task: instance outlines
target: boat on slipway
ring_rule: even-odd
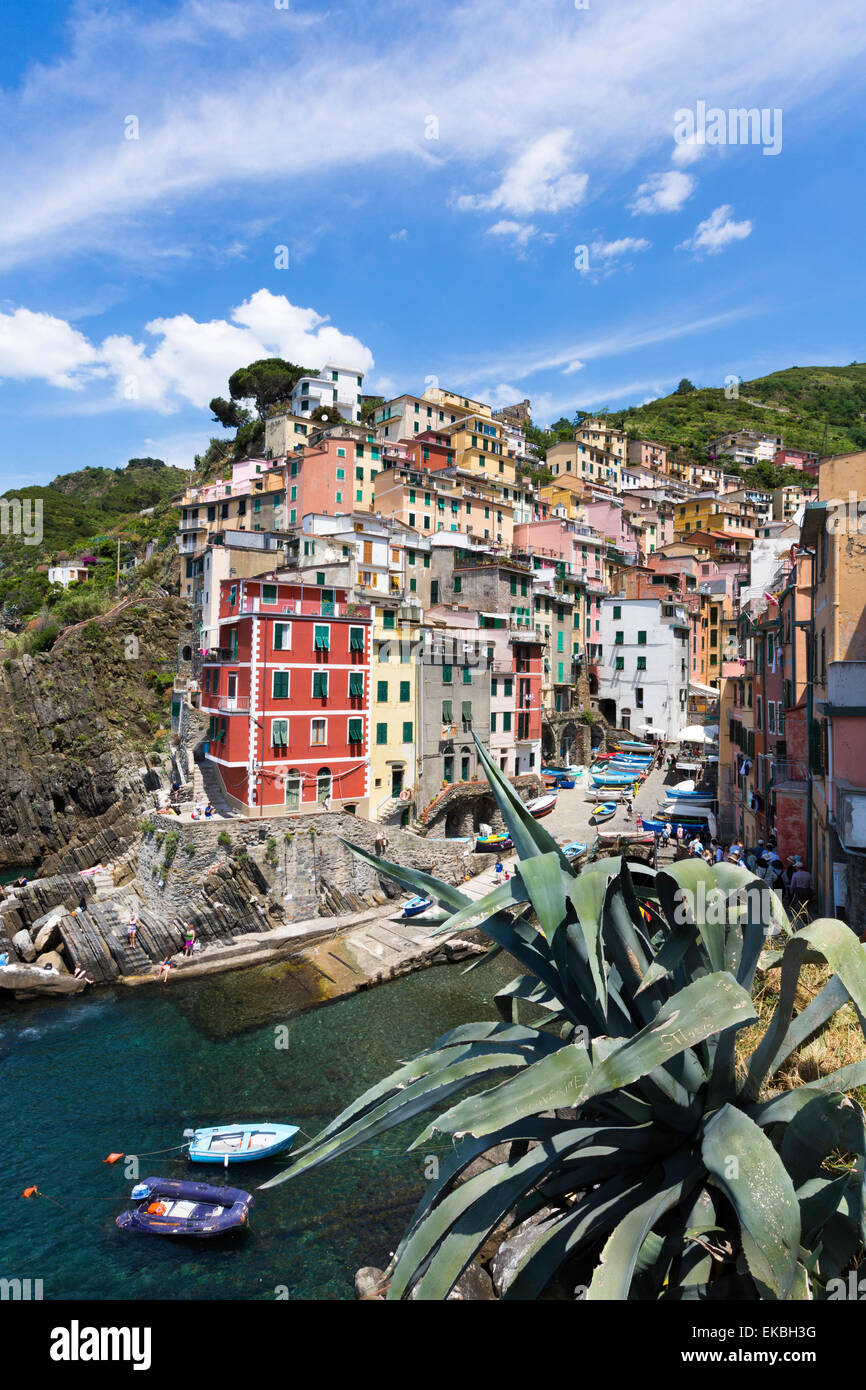
[[[188,1156],[192,1162],[224,1165],[253,1162],[290,1149],[298,1132],[297,1126],[280,1123],[260,1122],[240,1122],[185,1131],[183,1136],[189,1139]]]
[[[239,1189],[212,1186],[207,1184],[154,1177],[148,1177],[132,1189],[131,1197],[138,1205],[116,1217],[116,1225],[121,1229],[147,1234],[207,1238],[218,1236],[245,1225],[254,1199],[250,1193]]]
[[[533,799],[525,804],[525,809],[536,819],[541,818],[552,812],[555,807],[557,799],[556,795],[548,795]]]
[[[615,815],[617,808],[617,803],[612,801],[607,801],[600,804],[589,818],[589,824],[596,826],[610,819]]]

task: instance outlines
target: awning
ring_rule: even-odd
[[[720,695],[719,690],[696,681],[689,680],[689,686],[690,692],[710,698],[718,699]]]
[[[508,613],[492,612],[481,610],[479,615],[482,617],[498,620],[508,621],[510,616]]]

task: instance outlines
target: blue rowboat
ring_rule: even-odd
[[[661,821],[644,817],[639,817],[640,829],[651,832],[655,835],[660,835],[664,833],[665,829],[665,823]]]
[[[119,1228],[148,1234],[205,1238],[218,1236],[245,1224],[254,1199],[250,1193],[239,1189],[212,1186],[202,1183],[150,1177],[137,1184],[132,1190],[131,1197],[137,1204],[136,1208],[121,1213],[115,1220]]]
[[[618,750],[635,751],[652,754],[657,750],[653,745],[641,742],[633,741],[618,740],[615,745]]]
[[[576,860],[582,856],[588,849],[587,844],[576,842],[572,842],[562,847],[562,853],[570,860]]]
[[[432,906],[432,899],[426,898],[419,896],[414,896],[404,906],[402,914],[403,918],[408,918],[416,916]]]
[[[608,820],[614,816],[616,812],[618,803],[609,801],[602,803],[590,817],[588,822],[592,825],[598,825]]]
[[[615,773],[593,774],[591,780],[594,787],[603,787],[607,786],[619,788],[624,788],[632,786],[636,779],[631,775],[623,775]]]
[[[261,1122],[241,1122],[186,1131],[184,1137],[190,1138],[189,1157],[192,1162],[224,1165],[256,1161],[290,1149],[298,1132],[298,1127],[279,1123]]]

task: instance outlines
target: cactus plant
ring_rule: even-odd
[[[576,872],[545,828],[534,821],[476,738],[477,750],[520,860],[515,876],[475,903],[451,885],[351,848],[367,863],[452,913],[437,934],[476,926],[520,963],[523,973],[495,997],[502,1020],[454,1028],[362,1096],[293,1156],[292,1164],[265,1187],[308,1171],[426,1110],[438,1112],[411,1147],[424,1149],[437,1134],[451,1142],[450,1154],[425,1192],[389,1266],[389,1298],[445,1299],[470,1261],[510,1212],[515,1223],[540,1217],[536,1235],[517,1263],[503,1296],[520,1300],[582,1287],[588,1299],[802,1299],[827,1297],[828,1285],[855,1262],[865,1242],[866,1115],[849,1091],[866,1083],[866,1060],[814,1081],[768,1095],[768,1082],[794,1050],[851,999],[863,1024],[866,1007],[866,954],[849,927],[822,919],[794,933],[777,896],[745,869],[687,860],[659,872],[615,857]],[[737,1056],[737,1038],[758,1016],[750,994],[759,957],[781,965],[780,995],[774,1016],[750,1056]],[[793,1004],[802,965],[820,958],[835,972],[818,996],[795,1018]],[[463,1172],[484,1152],[510,1142],[509,1157],[460,1182]],[[520,1022],[528,1008],[536,1021]]]

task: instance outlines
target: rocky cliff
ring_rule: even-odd
[[[0,867],[41,862],[44,871],[75,870],[118,855],[123,841],[137,832],[140,808],[158,781],[152,767],[160,753],[167,753],[170,691],[164,688],[176,664],[178,635],[189,611],[178,598],[135,600],[113,613],[66,631],[49,653],[6,659],[0,670]]]

